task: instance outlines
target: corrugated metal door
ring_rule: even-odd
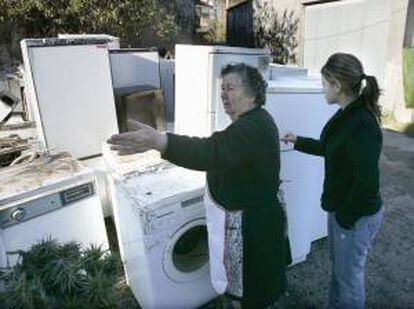
[[[231,46],[248,47],[254,47],[253,15],[252,2],[250,1],[246,1],[235,6],[227,10],[227,25],[226,40],[227,44]]]

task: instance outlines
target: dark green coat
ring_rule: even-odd
[[[176,164],[191,169],[207,171],[207,178],[209,189],[214,200],[228,210],[243,210],[242,221],[243,249],[243,303],[245,307],[259,308],[264,307],[277,299],[286,290],[286,281],[285,270],[290,261],[290,253],[287,236],[285,234],[286,219],[283,210],[280,206],[277,195],[280,182],[279,178],[280,160],[278,130],[271,117],[263,108],[257,107],[243,115],[223,131],[215,132],[210,138],[203,138],[191,137],[168,134],[168,146],[162,157]]]
[[[382,145],[382,133],[379,124],[374,115],[366,106],[361,96],[360,97],[344,109],[340,109],[328,122],[323,129],[319,140],[302,137],[298,137],[294,148],[300,151],[315,155],[323,156],[325,160],[325,177],[321,201],[323,210],[336,212],[336,219],[341,226],[348,229],[352,228],[354,224],[360,217],[376,213],[381,205],[381,200],[379,188],[379,161]]]

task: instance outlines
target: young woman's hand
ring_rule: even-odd
[[[285,144],[291,143],[295,144],[297,140],[297,136],[290,132],[286,134],[281,138],[281,141],[285,142]]]
[[[161,152],[165,151],[167,144],[167,136],[163,133],[159,132],[153,128],[145,124],[138,122],[139,121],[128,120],[128,124],[134,131],[118,134],[112,135],[107,141],[111,146],[111,150],[117,150],[119,155],[127,155],[131,154],[144,152],[148,150],[155,149]]]

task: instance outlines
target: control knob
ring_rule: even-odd
[[[15,221],[21,221],[24,217],[26,213],[26,211],[22,208],[17,208],[13,210],[11,214],[11,218]]]

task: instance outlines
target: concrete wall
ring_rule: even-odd
[[[298,64],[309,68],[311,72],[318,72],[328,56],[334,52],[342,51],[354,53],[361,59],[365,67],[367,74],[373,74],[377,76],[383,91],[380,102],[385,112],[392,115],[398,122],[405,123],[414,121],[414,110],[405,108],[402,84],[402,52],[408,4],[409,0],[358,0],[326,1],[327,3],[311,0],[261,0],[271,2],[280,14],[285,10],[292,11],[299,18],[298,43],[297,54]]]
[[[378,78],[380,85],[383,85],[384,75],[384,64],[386,60],[387,50],[387,40],[389,29],[392,0],[350,0],[346,1],[333,2],[308,6],[305,9],[304,56],[303,64],[313,73],[318,73],[323,65],[331,54],[338,52],[345,52],[353,54],[362,61],[366,74],[374,75]]]

